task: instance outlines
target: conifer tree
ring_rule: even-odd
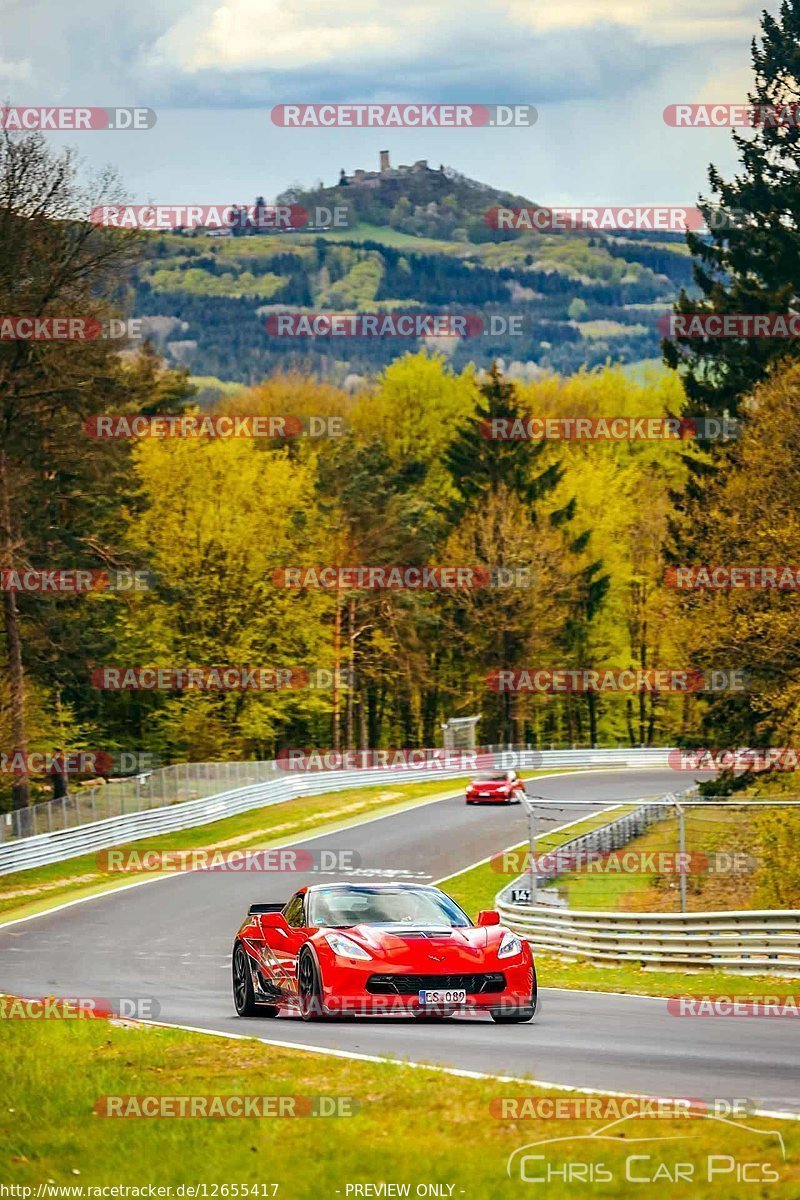
[[[709,170],[711,198],[699,201],[710,234],[688,233],[687,242],[694,259],[694,277],[700,296],[681,292],[675,306],[676,315],[789,313],[797,310],[800,299],[800,0],[784,0],[777,17],[763,13],[760,45],[754,38],[751,53],[756,85],[748,98],[753,108],[754,133],[733,135],[742,166],[732,181],[725,181],[713,165]],[[689,336],[677,333],[663,345],[667,365],[681,369],[693,414],[736,413],[742,400],[765,375],[776,360],[797,355],[793,339]]]

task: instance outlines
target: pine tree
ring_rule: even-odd
[[[559,508],[542,505],[564,476],[559,462],[543,466],[539,463],[548,443],[489,436],[496,428],[511,430],[515,421],[524,422],[531,414],[520,404],[513,384],[504,379],[496,362],[482,386],[475,415],[462,426],[443,457],[457,494],[449,509],[454,528],[450,542],[474,548],[474,560],[496,566],[527,566],[535,578],[529,591],[513,589],[453,600],[461,610],[456,620],[459,647],[473,637],[471,660],[494,669],[530,666],[529,654],[555,655],[558,662],[575,661],[584,648],[587,625],[598,612],[610,584],[600,562],[589,559],[590,531],[576,534],[572,524],[578,507],[574,496]],[[484,727],[492,730],[499,740],[521,742],[526,718],[518,695],[505,693],[484,704]],[[589,719],[592,741],[596,739],[596,708],[590,700]]]
[[[555,488],[562,477],[562,470],[556,462],[537,472],[537,462],[547,448],[544,441],[523,442],[490,437],[496,421],[507,421],[509,430],[515,421],[524,421],[528,416],[517,400],[513,384],[504,380],[496,362],[480,390],[481,398],[474,417],[463,426],[445,454],[445,462],[458,494],[453,506],[453,515],[457,520],[468,507],[504,485],[533,510],[538,502]]]
[[[783,0],[778,18],[763,13],[761,45],[754,40],[751,48],[756,90],[747,98],[756,109],[754,134],[746,136],[733,134],[743,169],[728,183],[712,165],[708,174],[713,200],[703,199],[699,204],[710,230],[709,235],[687,234],[687,242],[694,259],[694,277],[701,296],[693,297],[682,290],[674,311],[683,315],[715,313],[744,314],[786,313],[796,310],[800,293],[800,110],[800,99],[800,0]],[[692,412],[704,414],[736,413],[739,403],[768,372],[773,361],[796,354],[791,340],[763,338],[710,338],[679,335],[663,343],[666,364],[682,369]],[[786,121],[770,119],[768,109],[791,105]]]

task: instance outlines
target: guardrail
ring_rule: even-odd
[[[439,766],[431,768],[401,767],[296,772],[281,769],[276,762],[229,764],[185,764],[164,769],[159,780],[148,785],[147,802],[163,798],[167,772],[173,772],[181,799],[93,820],[90,788],[53,803],[61,816],[57,827],[45,831],[14,836],[10,821],[19,814],[0,815],[0,827],[6,836],[0,841],[0,875],[32,868],[166,832],[173,832],[216,821],[254,808],[285,802],[299,796],[320,795],[351,788],[375,786],[385,782],[408,782],[456,778],[470,773],[462,764],[452,770]],[[494,763],[522,769],[667,766],[668,748],[539,751],[496,748]],[[204,795],[186,796],[193,788],[203,789]],[[44,805],[21,811],[31,814]],[[191,778],[202,770],[208,777]],[[222,785],[223,774],[227,776],[228,788]],[[233,780],[241,786],[229,787]]]
[[[184,763],[140,772],[123,778],[71,787],[68,795],[7,813],[0,820],[0,843],[74,827],[116,817],[147,811],[217,794],[237,788],[268,782],[277,776],[277,764],[267,761],[221,763]]]
[[[496,902],[503,922],[528,940],[534,949],[573,959],[588,959],[601,962],[636,962],[642,965],[683,967],[714,966],[727,970],[762,971],[786,974],[800,973],[800,910],[771,911],[767,910],[706,912],[679,914],[645,913],[621,913],[564,909],[541,905],[533,907]]]
[[[19,838],[54,832],[79,825],[181,803],[297,774],[274,761],[243,761],[239,762],[184,763],[146,771],[120,779],[73,788],[68,795],[0,815],[0,843]],[[555,763],[560,755],[577,756],[582,761],[585,756],[617,756],[637,755],[642,763],[655,756],[659,764],[668,751],[659,749],[596,749],[574,746],[570,749],[541,751],[530,747],[491,746],[482,748],[478,754],[515,756],[507,765],[524,765],[528,770],[547,761]],[[485,761],[475,766],[494,765]]]

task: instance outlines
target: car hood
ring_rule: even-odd
[[[504,931],[501,926],[439,928],[390,924],[379,926],[362,924],[337,931],[361,945],[374,957],[399,966],[416,966],[420,969],[435,965],[440,969],[474,967],[483,961],[488,949],[498,946]]]

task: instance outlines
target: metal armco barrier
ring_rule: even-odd
[[[352,788],[377,786],[384,782],[407,783],[462,777],[470,773],[463,765],[456,769],[396,767],[343,771],[285,771],[274,762],[218,764],[182,764],[164,769],[148,777],[148,799],[166,797],[170,777],[180,782],[177,794],[198,786],[206,794],[196,799],[181,799],[98,820],[92,820],[90,788],[59,802],[50,802],[62,816],[59,827],[31,835],[13,836],[10,819],[19,814],[0,815],[0,875],[27,869],[167,832],[174,832],[209,823],[255,808],[285,802],[299,796],[321,795]],[[496,749],[498,767],[505,765],[500,756],[508,754],[507,765],[525,770],[567,767],[667,767],[670,750],[665,748],[548,751]],[[207,777],[195,783],[190,777],[194,768],[203,770]],[[229,787],[233,780],[253,783],[248,786]]]
[[[699,912],[686,914],[624,913],[562,909],[543,905],[534,908],[497,902],[502,922],[528,940],[535,950],[575,959],[682,967],[717,966],[727,970],[760,971],[790,974],[800,973],[800,910]]]

